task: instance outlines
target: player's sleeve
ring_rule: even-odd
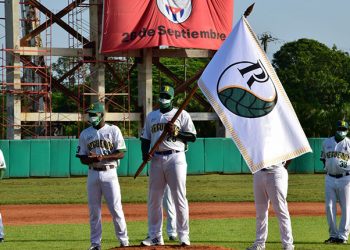
[[[5,169],[6,168],[6,164],[4,156],[2,151],[0,149],[0,167],[1,169]]]
[[[326,140],[325,140],[322,145],[321,153],[320,158],[321,161],[324,161],[326,157],[325,158],[325,154],[326,150],[325,152],[325,146]]]
[[[151,140],[151,136],[150,121],[150,117],[149,119],[150,114],[148,114],[146,118],[144,126],[142,130],[141,135],[140,137],[144,139]]]
[[[181,116],[182,121],[180,121],[181,123],[181,132],[187,132],[196,135],[196,130],[193,122],[188,112],[187,111],[183,111],[182,114],[182,118]]]
[[[113,143],[116,150],[126,152],[127,150],[126,146],[125,141],[122,134],[120,129],[118,129],[120,128],[116,126],[112,126],[115,128],[115,139]]]
[[[79,138],[79,140],[77,148],[76,157],[87,155],[89,155],[89,151],[87,147],[87,142],[86,144],[85,136],[83,135],[86,135],[82,132]]]

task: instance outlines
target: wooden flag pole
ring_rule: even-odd
[[[199,85],[195,84],[191,91],[177,111],[171,120],[170,123],[174,124],[174,123],[178,117],[188,104],[190,100],[193,96],[198,88],[198,86]],[[167,131],[164,129],[161,135],[151,149],[149,153],[150,156],[152,156],[155,152],[160,144],[165,138],[166,134],[167,136]],[[134,179],[140,174],[146,165],[147,163],[147,161],[143,161],[142,163],[137,170],[134,176]]]

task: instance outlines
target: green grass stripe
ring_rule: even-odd
[[[0,184],[1,188],[0,194],[1,194],[0,204],[83,204],[87,203],[86,185],[86,177],[76,177],[74,178],[42,178],[8,179],[2,180]],[[252,181],[254,177],[250,174],[224,175],[212,174],[214,175],[195,175],[187,177],[187,194],[189,202],[203,201],[201,202],[214,201],[228,202],[250,201],[254,201],[253,192],[253,186]],[[320,202],[324,201],[324,174],[289,174],[289,181],[288,201],[307,201],[312,202],[316,201]],[[134,180],[133,177],[119,177],[122,194],[122,201],[125,203],[145,203],[147,199],[148,177],[139,177]]]
[[[0,249],[23,250],[71,249],[87,249],[89,245],[89,227],[87,223],[85,224],[20,226],[9,226],[5,227],[6,241],[0,245]],[[244,218],[240,219],[190,220],[190,231],[191,241],[193,245],[212,245],[221,246],[234,249],[244,249],[254,241],[255,235],[255,218]],[[328,238],[326,218],[320,217],[292,217],[292,226],[296,249],[348,249],[350,245],[326,245],[322,242]],[[130,240],[132,245],[139,245],[146,235],[147,225],[146,221],[138,222],[127,222]],[[269,237],[266,245],[268,249],[281,249],[280,239],[277,219],[273,217],[269,219]],[[107,249],[118,246],[119,244],[115,237],[112,223],[103,223],[103,249]],[[167,241],[165,236],[166,244],[174,244]]]

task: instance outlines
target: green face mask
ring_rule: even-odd
[[[172,99],[169,99],[159,98],[159,102],[161,110],[162,109],[169,109],[167,108],[171,107],[172,103]]]
[[[102,116],[101,114],[97,114],[92,116],[89,115],[89,122],[93,127],[97,127],[101,121],[102,120]]]
[[[336,131],[335,136],[336,140],[340,141],[344,139],[346,136],[348,132],[349,131]]]

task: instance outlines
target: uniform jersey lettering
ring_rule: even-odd
[[[151,128],[151,132],[153,133],[157,133],[159,131],[163,131],[165,126],[165,123],[155,123],[157,124],[153,124]]]
[[[95,148],[102,148],[103,150],[112,151],[113,147],[114,147],[112,142],[107,141],[103,140],[97,140],[90,142],[87,146],[87,147],[90,151]]]
[[[341,159],[345,161],[348,161],[350,157],[348,153],[339,152],[335,151],[331,151],[326,153],[326,158],[336,158]]]

